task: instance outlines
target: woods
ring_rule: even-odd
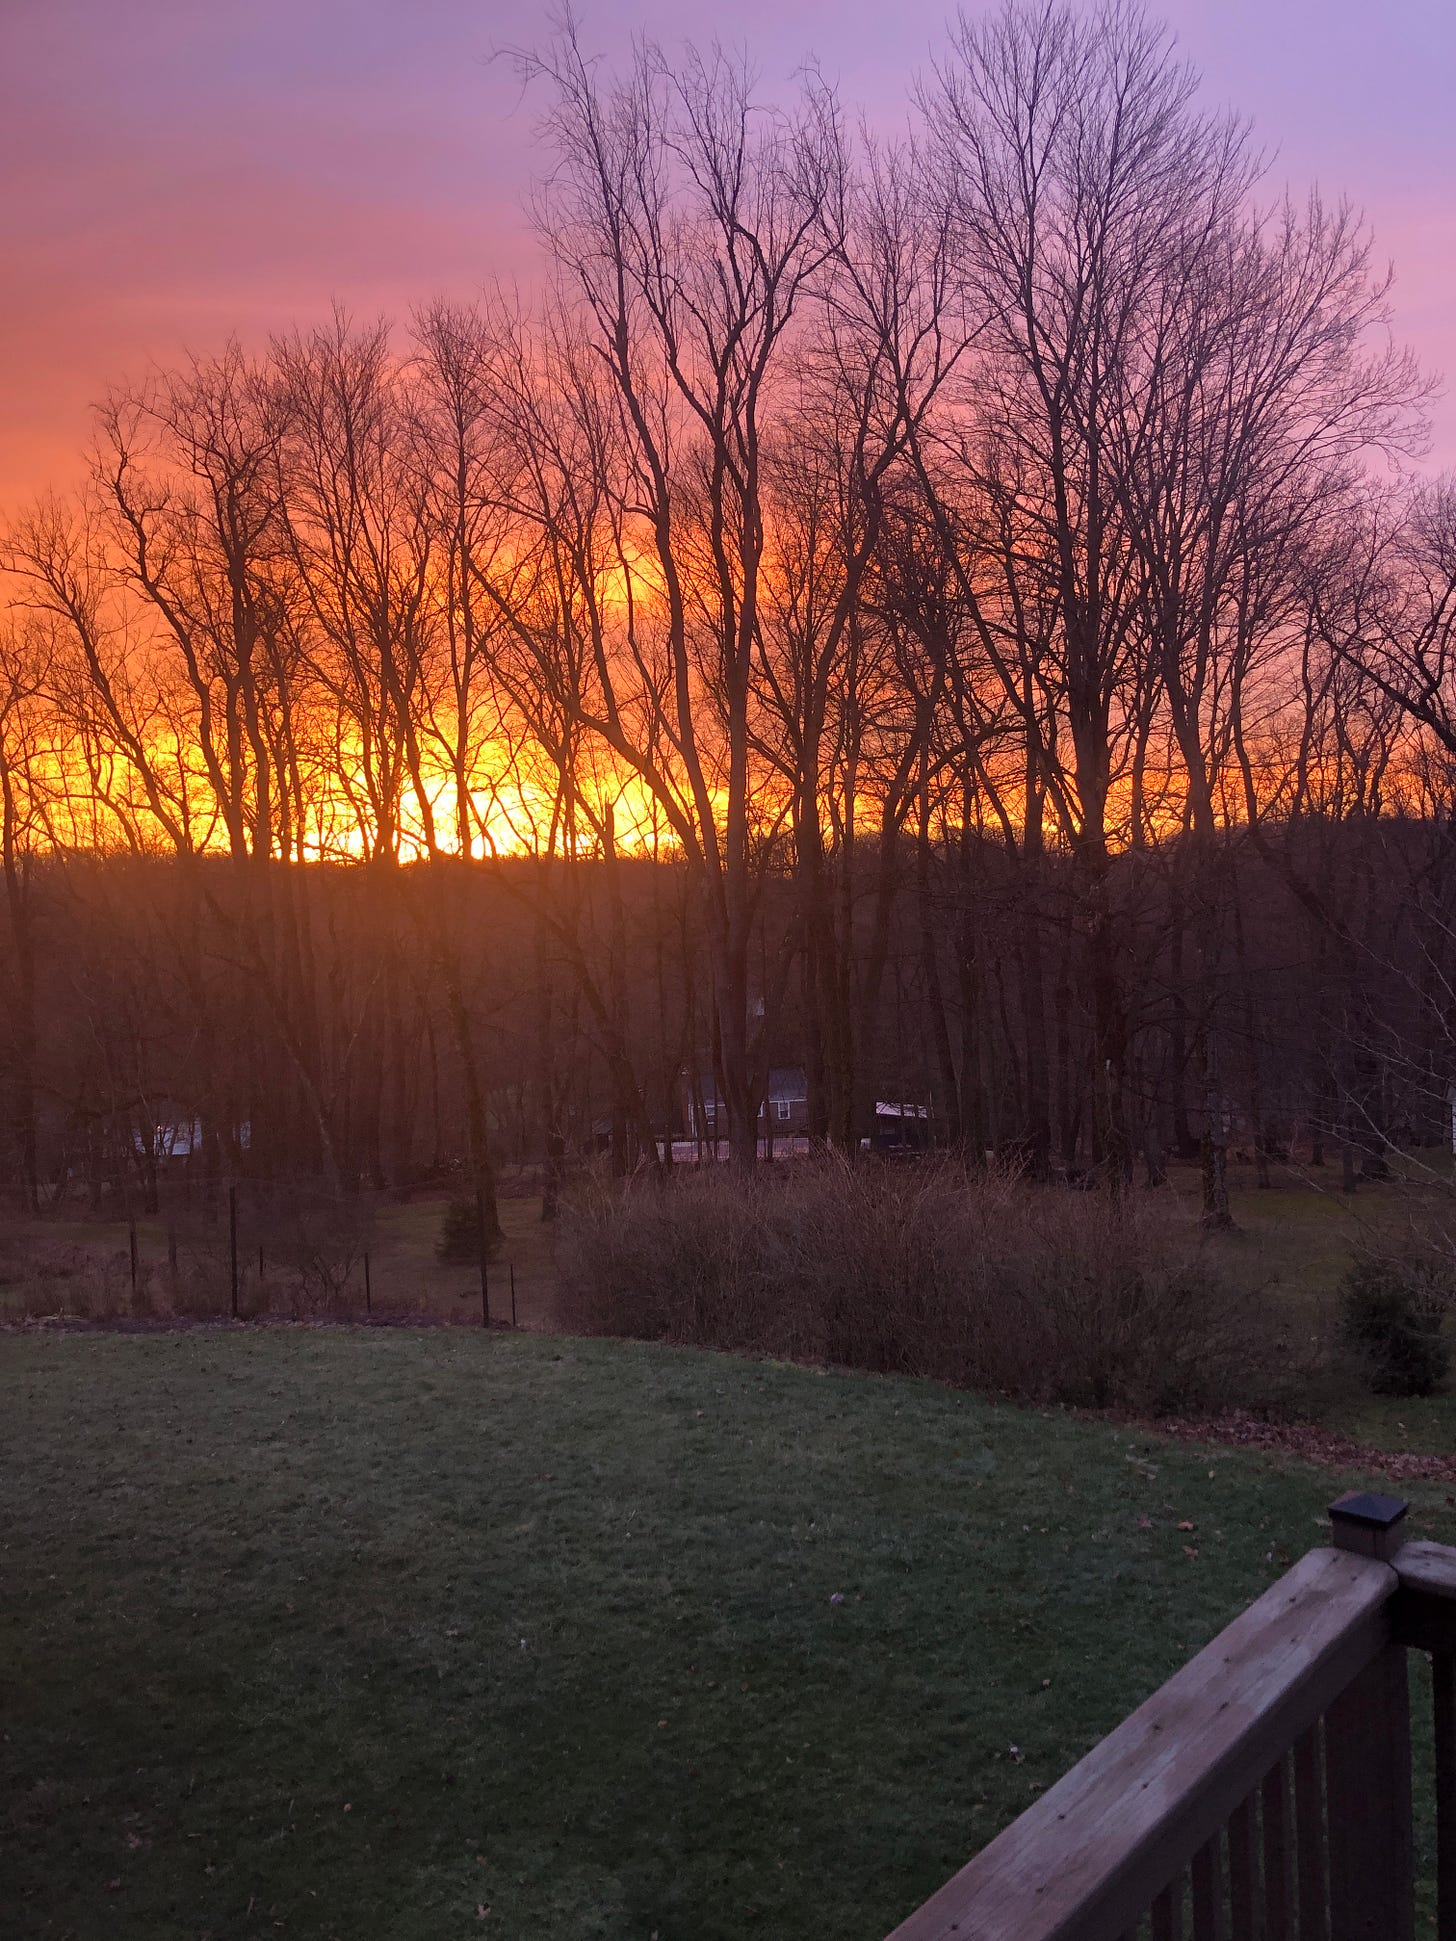
[[[1085,1174],[1114,1195],[1176,1154],[1202,1163],[1206,1220],[1227,1222],[1229,1149],[1376,1170],[1390,1146],[1449,1142],[1456,962],[1456,486],[1419,473],[1431,383],[1390,339],[1389,279],[1355,210],[1276,195],[1248,128],[1208,109],[1166,31],[1133,8],[1012,7],[952,30],[894,143],[870,137],[812,69],[773,102],[738,56],[638,47],[598,64],[572,24],[516,59],[542,117],[539,290],[421,307],[403,328],[334,317],[116,390],[99,408],[86,490],[17,515],[0,543],[8,610],[0,636],[0,802],[5,883],[0,1165],[28,1206],[71,1190],[145,1200],[169,1114],[200,1121],[202,1176],[318,1174],[336,1194],[462,1171],[493,1219],[497,1167],[605,1148],[616,1171],[667,1164],[691,1088],[712,1079],[734,1161],[753,1165],[771,1065],[805,1067],[812,1136],[853,1154],[884,1098],[927,1104],[942,1142],[1042,1178]]]

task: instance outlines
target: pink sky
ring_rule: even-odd
[[[77,477],[91,403],[110,382],[238,333],[260,346],[270,330],[319,317],[336,297],[358,315],[403,314],[432,295],[467,296],[494,277],[529,279],[537,256],[520,204],[540,154],[532,145],[534,107],[490,48],[545,32],[544,8],[478,0],[0,0],[0,243],[7,276],[0,328],[0,509]],[[1447,103],[1456,61],[1456,9],[1441,0],[1170,0],[1163,10],[1206,79],[1208,97],[1253,115],[1261,141],[1278,150],[1270,183],[1349,195],[1371,218],[1380,255],[1395,260],[1397,329],[1429,366],[1456,381],[1456,163]],[[747,44],[770,91],[811,52],[876,125],[903,118],[907,84],[943,36],[944,0],[745,0],[733,8],[692,0],[580,0],[585,41],[606,52],[640,29],[671,43],[690,37]],[[1432,465],[1456,466],[1456,394],[1437,403]]]

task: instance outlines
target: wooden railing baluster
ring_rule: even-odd
[[[1296,1865],[1299,1941],[1329,1941],[1325,1827],[1320,1727],[1318,1721],[1296,1741],[1293,1751]]]
[[[1151,1921],[1152,1941],[1183,1941],[1183,1881],[1181,1876],[1158,1894],[1153,1903]]]
[[[1252,1794],[1235,1809],[1228,1826],[1229,1916],[1233,1941],[1259,1941],[1260,1929],[1258,1914],[1257,1869],[1257,1843],[1254,1798]]]
[[[1223,1874],[1220,1838],[1216,1835],[1195,1854],[1191,1870],[1192,1898],[1192,1941],[1223,1941],[1224,1932],[1223,1911]]]
[[[1262,1843],[1265,1929],[1267,1941],[1294,1941],[1292,1881],[1292,1851],[1289,1832],[1290,1763],[1287,1756],[1279,1760],[1261,1784]]]

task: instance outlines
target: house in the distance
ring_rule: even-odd
[[[758,1128],[761,1143],[808,1136],[807,1080],[803,1067],[778,1067],[770,1069],[766,1097],[759,1105]],[[728,1114],[712,1074],[684,1075],[684,1123],[689,1141],[707,1143],[728,1138]]]
[[[761,1156],[784,1158],[811,1150],[806,1073],[802,1066],[773,1067],[757,1117],[758,1147]],[[686,1137],[673,1142],[674,1160],[727,1155],[728,1113],[712,1074],[683,1074],[683,1121]],[[875,1104],[872,1128],[860,1141],[861,1149],[890,1155],[926,1151],[935,1143],[932,1108],[919,1102],[878,1100]]]
[[[908,1101],[876,1101],[873,1133],[861,1142],[863,1149],[892,1154],[926,1151],[933,1145],[933,1128],[930,1108],[926,1105]]]
[[[168,1173],[185,1171],[202,1158],[205,1137],[203,1116],[194,1106],[168,1098],[150,1104],[144,1101],[135,1109],[131,1134],[133,1147],[143,1165]],[[245,1152],[250,1148],[251,1128],[249,1121],[241,1121],[232,1128],[231,1144],[237,1151]]]

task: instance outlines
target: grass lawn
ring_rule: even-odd
[[[1446,1157],[1436,1153],[1408,1163],[1404,1180],[1364,1184],[1349,1197],[1341,1191],[1338,1163],[1319,1170],[1274,1168],[1274,1186],[1259,1190],[1250,1167],[1230,1167],[1231,1205],[1236,1228],[1232,1233],[1209,1236],[1209,1248],[1227,1273],[1240,1280],[1291,1292],[1314,1312],[1328,1312],[1338,1296],[1340,1282],[1357,1249],[1399,1246],[1415,1223],[1449,1221],[1452,1198]],[[1199,1177],[1190,1168],[1173,1169],[1173,1190],[1196,1222],[1201,1205]]]
[[[1167,1445],[1106,1425],[1012,1410],[927,1385],[834,1375],[667,1349],[459,1331],[269,1330],[0,1337],[0,1927],[6,1936],[329,1937],[422,1941],[493,1934],[516,1941],[721,1941],[747,1935],[875,1940],[1312,1542],[1341,1477],[1246,1451]],[[1415,1485],[1415,1533],[1456,1538],[1445,1488]]]

